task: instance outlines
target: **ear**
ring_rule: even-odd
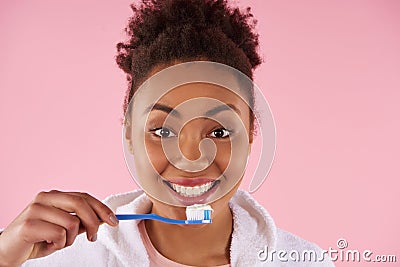
[[[129,150],[131,153],[132,155],[133,153],[133,143],[131,138],[132,134],[132,128],[130,123],[130,119],[129,118],[125,118],[124,122],[125,136],[124,136]]]
[[[250,127],[248,128],[250,128],[248,132],[249,145],[252,145],[253,143],[254,136],[255,132],[255,128],[254,121],[252,122],[250,122]]]
[[[249,135],[249,145],[251,146],[253,143],[253,137],[254,135],[253,130]]]
[[[248,148],[248,157],[250,156],[251,150],[253,143],[254,132],[255,131],[251,130],[248,137],[249,141]]]

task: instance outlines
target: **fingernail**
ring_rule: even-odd
[[[111,222],[116,225],[120,222],[119,221],[114,214],[111,214],[109,217]]]
[[[91,240],[93,242],[95,242],[97,239],[97,233],[96,233],[92,235]]]

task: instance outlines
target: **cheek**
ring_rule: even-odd
[[[231,160],[231,146],[230,142],[223,142],[216,144],[217,149],[217,153],[214,162],[215,166],[219,169],[220,173],[223,173],[225,171],[229,164]]]
[[[152,141],[147,139],[146,138],[145,143],[147,152],[149,160],[155,171],[159,174],[161,174],[165,169],[170,164],[165,155],[162,148],[161,143]]]

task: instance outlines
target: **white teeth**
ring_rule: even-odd
[[[192,187],[183,186],[172,183],[171,184],[174,190],[181,195],[187,197],[196,197],[201,195],[208,191],[212,187],[213,183],[214,182],[209,182],[200,186],[196,186]]]
[[[186,187],[186,195],[190,196],[193,195],[193,188],[191,187]]]
[[[192,193],[196,195],[200,194],[200,187],[199,186],[195,186],[192,191],[194,192]]]
[[[207,191],[207,186],[205,183],[204,185],[200,186],[200,191],[203,191],[201,192]]]

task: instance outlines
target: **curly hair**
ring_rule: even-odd
[[[258,35],[254,30],[256,21],[250,11],[250,7],[243,11],[236,7],[230,7],[227,0],[142,0],[139,5],[132,4],[133,15],[130,19],[128,25],[125,30],[128,36],[128,41],[118,43],[116,61],[119,67],[127,74],[128,86],[123,107],[125,112],[134,93],[145,80],[153,68],[158,65],[172,65],[175,61],[182,62],[204,59],[228,65],[239,70],[252,79],[254,70],[261,62],[260,56],[257,52],[258,46]]]

